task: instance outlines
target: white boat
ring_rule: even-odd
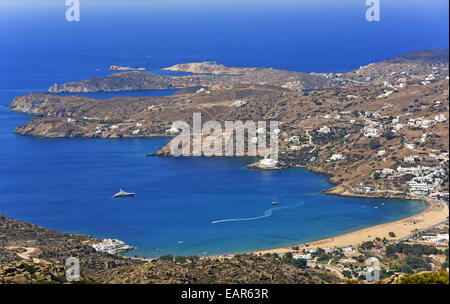
[[[277,198],[275,198],[274,200],[273,198],[272,205],[274,205],[274,206],[279,204]]]
[[[121,189],[120,190],[120,191],[112,196],[113,198],[126,197],[132,197],[136,194],[134,193],[130,193],[126,192]]]

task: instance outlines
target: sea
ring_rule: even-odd
[[[13,134],[14,129],[32,119],[30,115],[13,112],[7,106],[15,97],[34,92],[44,92],[54,84],[112,74],[109,65],[144,67],[150,72],[178,76],[160,69],[178,63],[208,61],[243,67],[269,67],[304,72],[342,72],[418,49],[448,48],[448,1],[381,1],[381,22],[368,22],[365,18],[365,1],[317,1],[306,4],[294,1],[218,1],[216,5],[210,1],[193,1],[188,5],[183,1],[130,2],[130,6],[118,6],[106,1],[81,1],[81,22],[66,22],[64,1],[11,1],[0,5],[0,214],[65,232],[85,234],[101,238],[115,238],[137,247],[126,255],[154,257],[169,253],[176,255],[215,255],[266,249],[312,241],[411,216],[424,210],[426,205],[419,201],[353,198],[326,195],[321,192],[331,187],[326,176],[313,173],[301,168],[270,172],[250,170],[245,167],[255,160],[251,158],[169,158],[145,157],[168,142],[168,138],[126,139],[98,139],[76,138],[50,139]],[[87,96],[105,99],[117,96],[163,96],[174,94],[175,90],[107,93],[92,93]],[[121,188],[137,194],[134,198],[120,199],[110,198]],[[280,202],[276,207],[270,204],[275,197]]]

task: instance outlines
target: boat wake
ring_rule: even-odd
[[[273,212],[277,210],[291,209],[297,207],[304,205],[304,203],[300,203],[295,205],[282,207],[272,208],[269,209],[264,212],[264,215],[256,217],[242,218],[227,219],[217,220],[210,223],[215,224],[230,222],[249,221],[251,221],[263,219],[272,216]]]

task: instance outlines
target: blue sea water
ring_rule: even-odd
[[[169,252],[173,254],[213,254],[270,248],[314,240],[402,218],[419,212],[426,207],[423,203],[414,201],[346,198],[321,194],[322,190],[332,187],[325,181],[328,177],[297,169],[273,172],[254,171],[244,168],[253,160],[244,158],[146,158],[145,154],[154,152],[168,141],[164,138],[138,139],[48,139],[14,135],[14,128],[28,121],[33,117],[12,112],[6,106],[14,97],[37,91],[45,91],[53,84],[110,74],[109,65],[144,66],[151,72],[164,73],[161,68],[182,62],[213,61],[235,66],[263,66],[307,72],[341,72],[416,49],[448,48],[448,2],[430,1],[411,1],[409,6],[393,6],[387,3],[380,23],[367,23],[364,18],[365,8],[362,1],[349,1],[343,6],[321,7],[294,5],[273,7],[268,4],[253,7],[205,6],[126,8],[85,8],[80,23],[68,23],[64,21],[65,5],[47,8],[0,7],[0,213],[58,230],[120,239],[139,248],[129,254],[156,256]],[[117,96],[165,96],[175,91],[140,91],[134,92],[86,94],[91,97],[106,98]],[[137,193],[136,198],[115,200],[109,197],[120,189]],[[281,204],[273,208],[271,201],[275,195]]]

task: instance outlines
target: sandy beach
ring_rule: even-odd
[[[427,200],[428,206],[426,210],[416,215],[392,222],[369,227],[356,231],[333,237],[312,242],[268,250],[258,251],[252,252],[256,254],[275,253],[279,254],[293,251],[292,247],[297,246],[301,249],[306,246],[309,248],[325,248],[340,247],[355,246],[364,242],[373,240],[378,237],[390,240],[402,239],[418,231],[426,229],[445,221],[449,216],[449,209],[445,203]],[[388,232],[394,232],[395,237],[390,237]]]

